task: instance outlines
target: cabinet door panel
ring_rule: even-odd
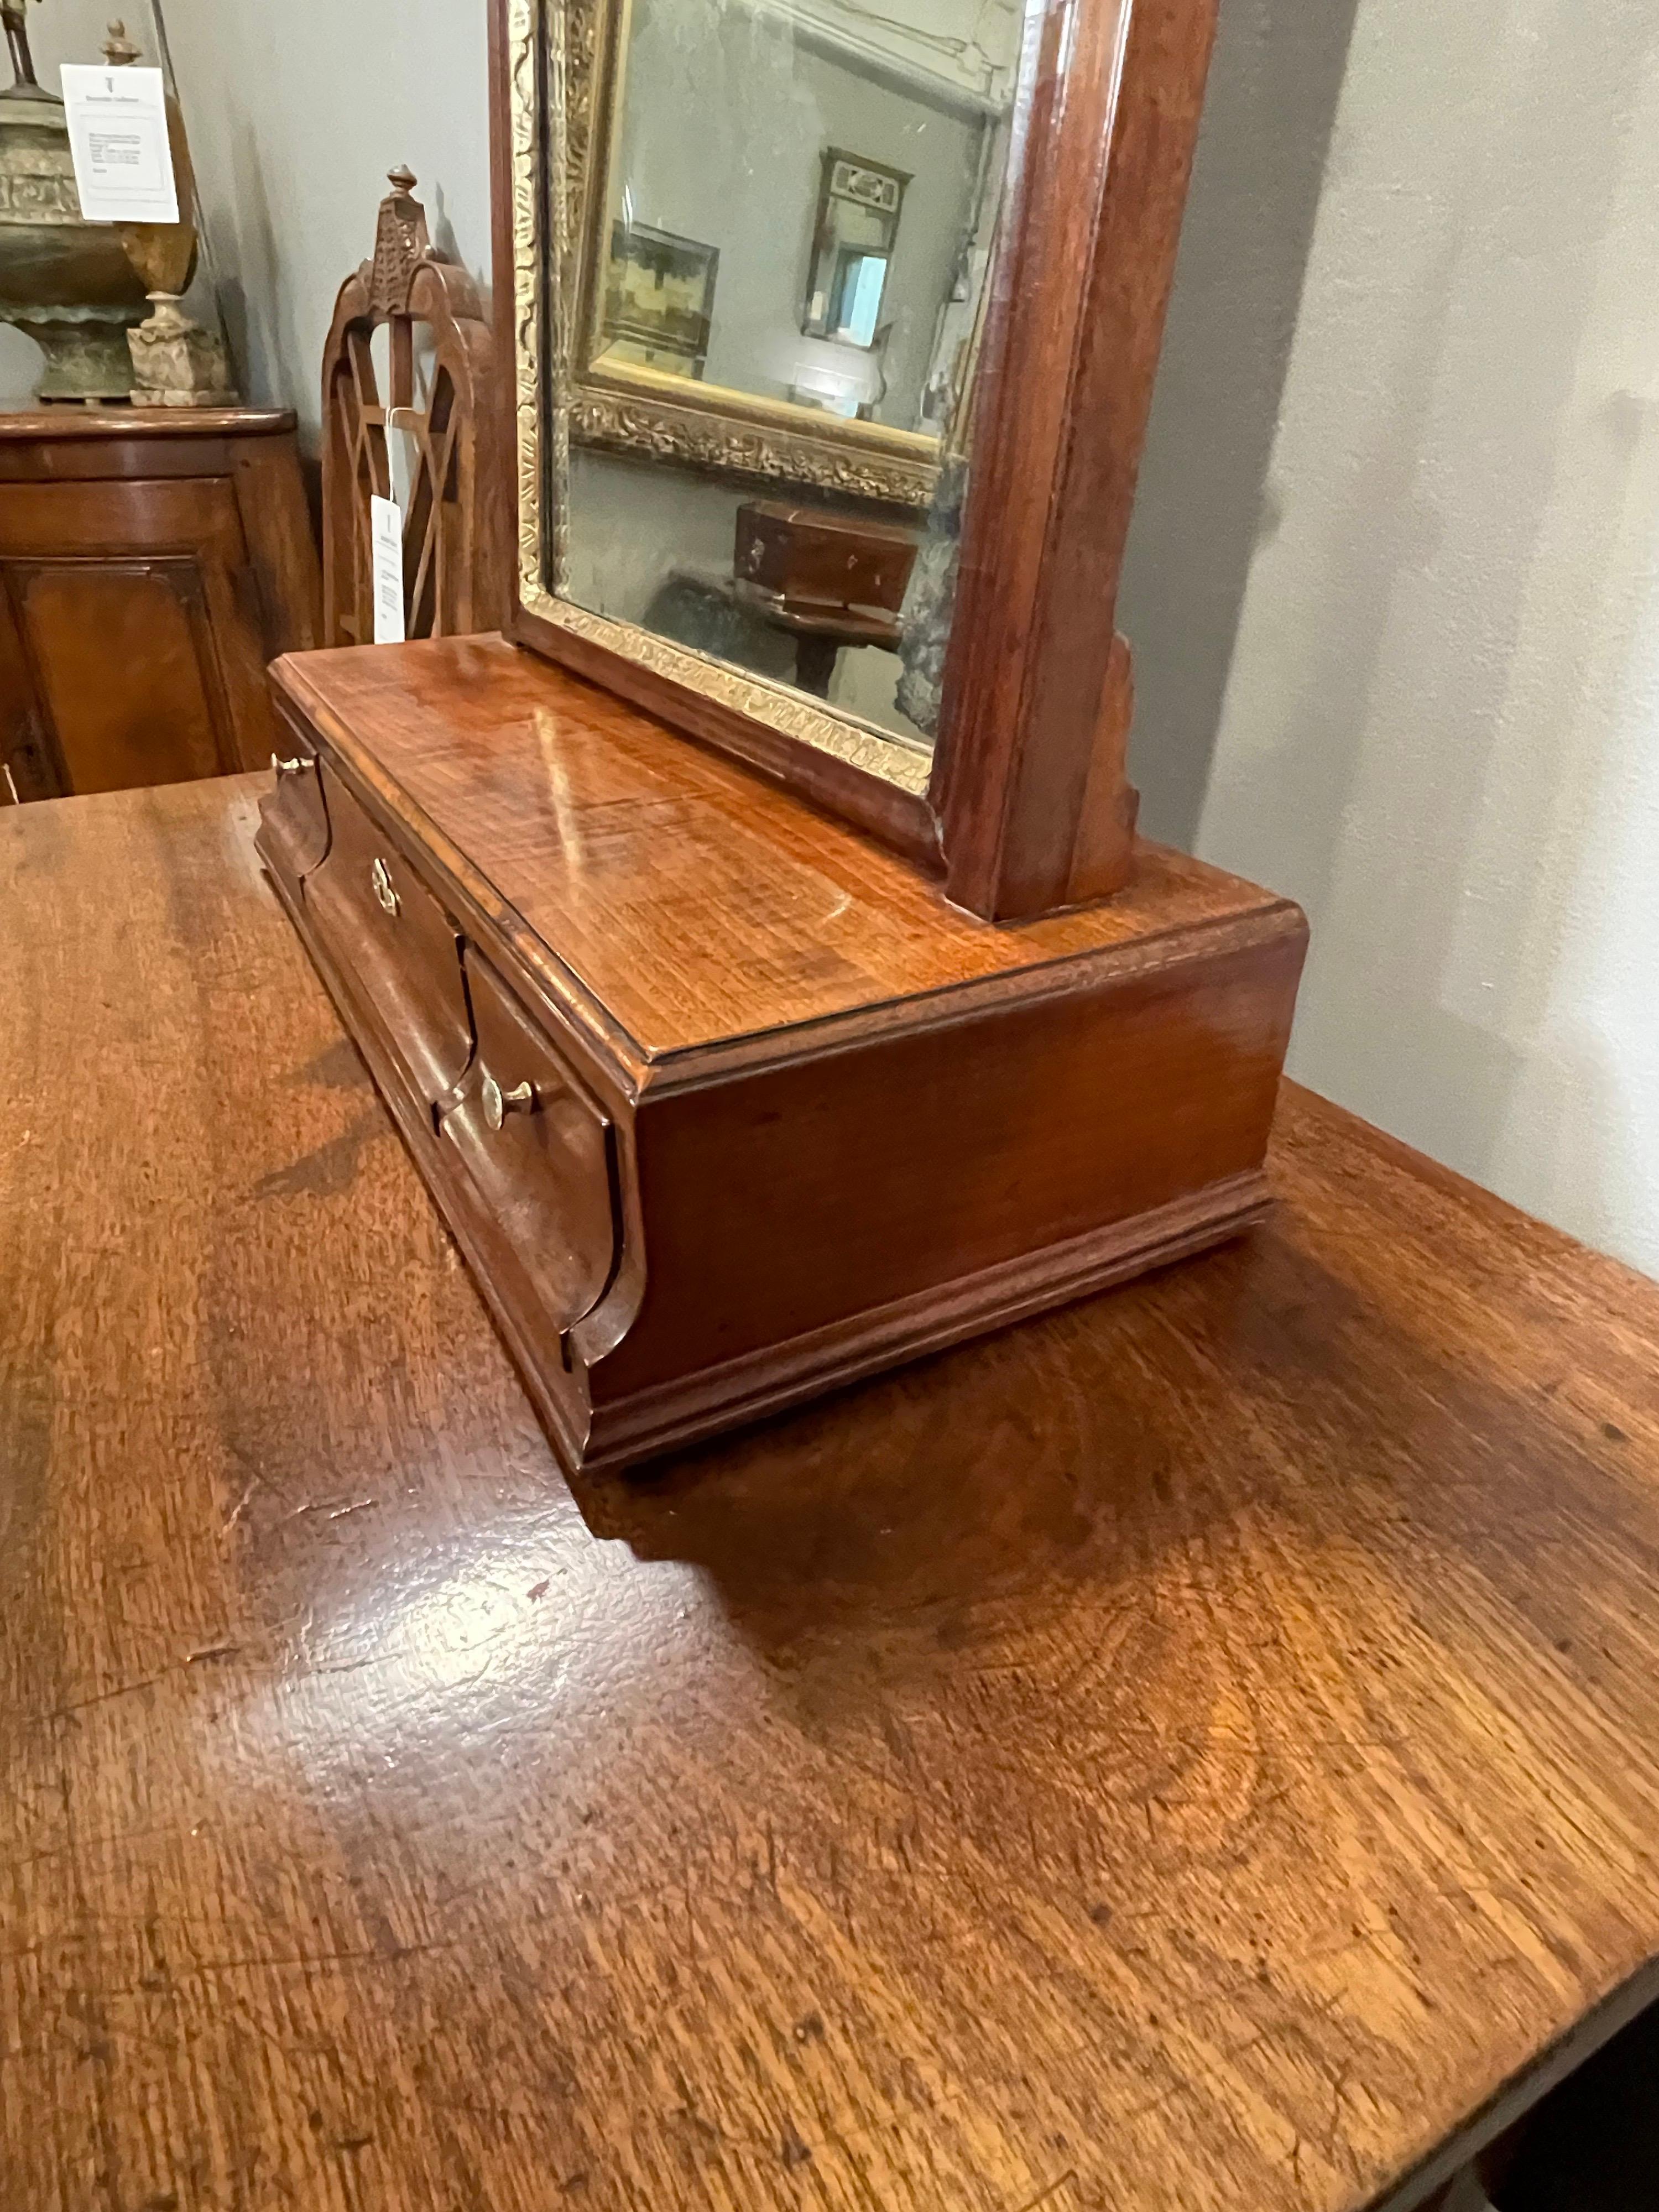
[[[47,730],[46,720],[3,577],[0,574],[0,806],[61,794],[66,787]]]
[[[276,738],[265,684],[265,622],[232,485],[223,479],[7,484],[0,507],[0,562],[6,564],[35,683],[52,720],[70,789],[89,791],[183,780],[264,764]]]
[[[125,564],[46,563],[15,573],[14,588],[25,636],[71,790],[88,793],[196,779],[228,771],[238,763],[218,733],[228,720],[216,671],[201,574],[193,562],[179,561]]]

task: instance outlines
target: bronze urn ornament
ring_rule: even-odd
[[[167,95],[168,134],[182,220],[163,223],[90,222],[82,216],[63,101],[39,83],[30,47],[24,0],[0,0],[0,10],[15,81],[0,97],[0,319],[26,331],[42,349],[46,362],[37,395],[41,402],[198,406],[228,404],[234,397],[222,343],[182,314],[179,301],[191,283],[198,257],[193,174],[177,98]],[[103,56],[112,69],[140,63],[142,53],[118,20],[111,23]]]
[[[0,319],[21,328],[40,346],[46,361],[38,395],[42,401],[118,401],[130,398],[134,377],[125,333],[148,313],[145,284],[129,255],[120,230],[113,225],[87,222],[82,216],[63,102],[39,83],[31,54],[23,0],[0,0],[0,9],[14,73],[14,84],[0,95]]]

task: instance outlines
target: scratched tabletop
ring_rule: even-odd
[[[566,1485],[465,1273],[251,854],[256,779],[27,806],[0,817],[0,2198],[6,2212],[1319,2212],[1413,2204],[1659,1987],[1659,1290],[1510,1212],[1302,1092],[1285,1095],[1272,1224],[1225,1250],[631,1479]]]

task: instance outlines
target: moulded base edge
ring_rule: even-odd
[[[792,1407],[858,1380],[1079,1300],[1153,1268],[1188,1257],[1243,1233],[1269,1216],[1273,1202],[1266,1173],[1256,1170],[1221,1182],[1162,1206],[847,1318],[805,1335],[595,1408],[581,1465],[591,1472],[631,1465]]]

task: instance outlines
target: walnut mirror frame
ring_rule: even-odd
[[[988,276],[974,404],[975,434],[938,738],[932,755],[800,691],[561,597],[563,518],[547,486],[562,482],[574,413],[600,400],[560,390],[550,295],[576,268],[554,102],[594,82],[595,0],[494,0],[492,67],[499,349],[515,464],[509,635],[750,764],[938,875],[955,904],[991,920],[1024,919],[1114,893],[1133,874],[1137,799],[1126,774],[1133,695],[1128,645],[1115,631],[1116,596],[1213,35],[1218,0],[1029,0],[997,249]],[[641,369],[606,389],[602,404],[665,459],[685,458],[658,380]],[[571,137],[570,167],[592,161],[597,120],[579,106],[557,111]],[[779,436],[778,424],[738,427],[728,417],[718,438]]]

